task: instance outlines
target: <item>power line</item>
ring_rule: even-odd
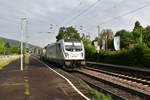
[[[103,0],[97,0],[97,1],[84,10],[77,15],[67,22],[68,23],[75,21],[76,19],[85,13],[90,9],[94,7],[95,7],[95,5],[99,2]]]
[[[98,25],[102,25],[114,20],[119,19],[117,18],[123,17],[127,15],[131,14],[140,10],[149,6],[150,6],[150,4],[146,5],[143,6],[130,11],[118,16],[116,16],[108,20],[104,21]]]
[[[123,2],[127,1],[125,0],[123,0],[118,3],[111,6],[110,7],[109,9],[113,10],[111,9],[118,8],[116,7],[121,5],[119,4],[125,4]],[[94,17],[96,18],[95,19],[99,17],[99,15],[98,15]],[[107,9],[103,10],[107,12]],[[93,17],[92,15],[91,17]]]
[[[63,22],[59,25],[61,25],[66,21],[66,17],[67,19],[69,15],[70,17],[70,13],[74,12],[74,10],[75,10],[79,7],[77,6],[71,10],[67,13],[68,14],[64,16],[66,16],[63,20]],[[79,6],[81,6],[83,4],[80,2]]]

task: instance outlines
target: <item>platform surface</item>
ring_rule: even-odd
[[[20,71],[20,60],[18,60],[6,66],[4,69],[0,70],[0,100],[85,100],[85,98],[84,98],[75,91],[70,85],[70,84],[54,72],[45,66],[43,64],[32,58],[30,60],[30,64],[24,67],[24,71]]]

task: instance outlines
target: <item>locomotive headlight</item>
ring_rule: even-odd
[[[69,57],[69,54],[67,53],[65,53],[65,57]]]
[[[82,58],[83,57],[83,53],[81,53]]]

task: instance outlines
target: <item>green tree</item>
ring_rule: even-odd
[[[10,48],[11,47],[9,43],[10,42],[6,42],[5,46],[6,48]]]
[[[111,47],[112,43],[113,37],[113,31],[110,29],[103,29],[100,35],[100,37],[101,39],[106,41],[106,49],[112,49],[112,45]]]
[[[5,54],[5,40],[1,38],[0,39],[0,54]]]
[[[95,46],[93,46],[91,41],[88,37],[88,35],[87,37],[84,33],[81,38],[83,42],[85,50],[85,56],[86,60],[92,60],[94,58],[88,58],[92,56],[92,54],[96,52],[96,50]]]
[[[147,43],[147,45],[150,49],[150,26],[148,26],[144,29],[143,34],[143,41],[146,45]]]
[[[64,28],[66,27],[61,27],[59,30],[58,35],[56,37],[57,41],[61,39],[80,39],[80,35],[76,29],[71,26],[72,27],[68,27]]]
[[[101,47],[102,47],[102,39],[100,37],[96,37],[92,42],[92,45],[94,45],[94,42],[98,42],[98,46]]]
[[[115,33],[117,34],[114,36],[120,36],[120,46],[121,48],[125,48],[129,45],[127,44],[133,44],[134,42],[133,38],[133,34],[132,33],[125,30],[121,30]]]
[[[13,45],[12,47],[11,45],[10,52],[12,53],[20,54],[18,53],[20,53],[20,49],[19,46],[15,45]]]
[[[139,21],[136,21],[135,24],[134,28],[132,32],[134,39],[134,44],[138,43],[142,43],[143,39],[143,31],[144,29],[141,25]]]
[[[136,20],[135,25],[133,31],[140,28],[143,28],[138,20],[137,22]]]

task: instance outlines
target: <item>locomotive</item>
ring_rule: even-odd
[[[76,39],[62,39],[55,43],[51,44],[49,44],[44,48],[43,49],[41,56],[41,58],[50,62],[53,62],[62,66],[66,68],[66,67],[68,68],[77,67],[77,66],[79,67],[85,65],[85,53],[84,46],[82,40]]]

